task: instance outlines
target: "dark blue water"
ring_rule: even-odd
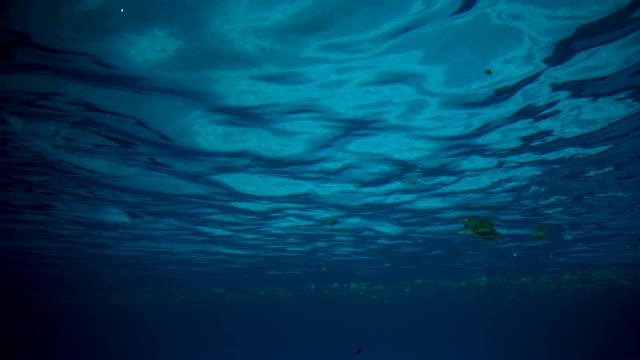
[[[0,200],[0,269],[4,358],[32,359],[640,359],[640,86],[640,1],[370,1],[253,0],[177,1],[24,0],[0,4]]]

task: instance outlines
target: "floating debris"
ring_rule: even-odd
[[[534,225],[534,230],[531,235],[535,238],[541,239],[544,240],[548,240],[547,226],[542,224],[538,225]]]
[[[405,179],[405,182],[412,185],[417,185],[421,184],[421,179],[417,177],[410,177],[412,178]]]
[[[331,226],[333,226],[337,224],[337,220],[333,218],[332,218],[325,220],[325,224]]]
[[[358,355],[362,352],[362,348],[358,348],[354,353],[354,355]]]
[[[485,72],[486,75],[492,75],[493,73],[491,69],[486,69]]]
[[[488,218],[484,217],[477,216],[473,216],[464,219],[464,230],[457,232],[460,234],[464,234],[482,238],[486,240],[492,240],[496,241],[504,238],[504,235],[498,232],[495,228],[495,222]]]

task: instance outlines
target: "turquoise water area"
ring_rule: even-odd
[[[473,303],[471,314],[487,314],[485,305],[506,304],[501,339],[511,332],[517,302],[542,312],[578,298],[586,302],[576,319],[607,303],[626,310],[591,327],[605,329],[614,341],[597,343],[593,332],[583,336],[592,347],[581,358],[598,350],[603,358],[640,358],[640,350],[631,341],[633,330],[614,324],[640,318],[627,312],[640,282],[640,0],[583,1],[253,0],[180,1],[26,0],[0,4],[0,145],[1,171],[0,267],[7,300],[28,315],[13,320],[41,316],[43,324],[75,322],[70,334],[97,323],[80,314],[121,314],[122,306],[135,315],[148,308],[174,309],[233,308],[220,323],[229,324],[253,307],[276,308],[252,319],[271,319],[287,310],[331,319],[309,332],[309,338],[328,336],[343,318],[331,309],[358,308],[357,323],[370,329],[376,313],[395,324],[394,311],[406,312],[422,300],[435,310],[452,301],[460,315]],[[239,337],[249,348],[274,334],[214,332],[220,359],[424,358],[571,358],[571,350],[525,353],[518,345],[496,352],[500,342],[483,333],[490,345],[444,347],[435,353],[397,340],[422,333],[418,321],[388,335],[389,351],[371,352],[372,343],[383,344],[385,339],[328,341],[287,353],[285,345],[254,352],[233,352]],[[59,335],[68,358],[146,358],[115,344],[111,357],[96,351],[99,336],[83,338],[86,349],[73,353],[78,341]],[[150,358],[212,358],[195,352],[158,352]],[[480,316],[456,317],[454,322],[467,329],[490,320]],[[116,338],[125,321],[107,326],[101,336]],[[40,335],[33,348],[63,349]],[[432,336],[448,324],[444,317],[433,323]],[[31,331],[27,326],[14,335],[20,345]],[[301,331],[285,325],[278,333]],[[250,315],[241,329],[253,328]]]

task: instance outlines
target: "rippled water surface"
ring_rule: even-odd
[[[33,0],[4,5],[1,34],[1,150],[2,212],[0,253],[5,271],[70,284],[153,286],[160,284],[205,286],[220,294],[233,288],[254,289],[278,286],[290,291],[320,287],[361,290],[373,286],[440,281],[510,281],[571,276],[619,278],[619,273],[633,271],[640,258],[639,204],[640,115],[640,3],[636,1],[287,1],[283,0],[154,2],[72,1],[61,3]],[[465,224],[465,219],[485,221],[484,230]]]

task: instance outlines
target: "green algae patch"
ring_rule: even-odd
[[[498,232],[495,228],[495,221],[487,217],[475,216],[464,218],[463,222],[464,226],[464,230],[457,232],[460,234],[468,235],[480,238],[486,240],[494,241],[498,241],[504,238],[504,235]]]

